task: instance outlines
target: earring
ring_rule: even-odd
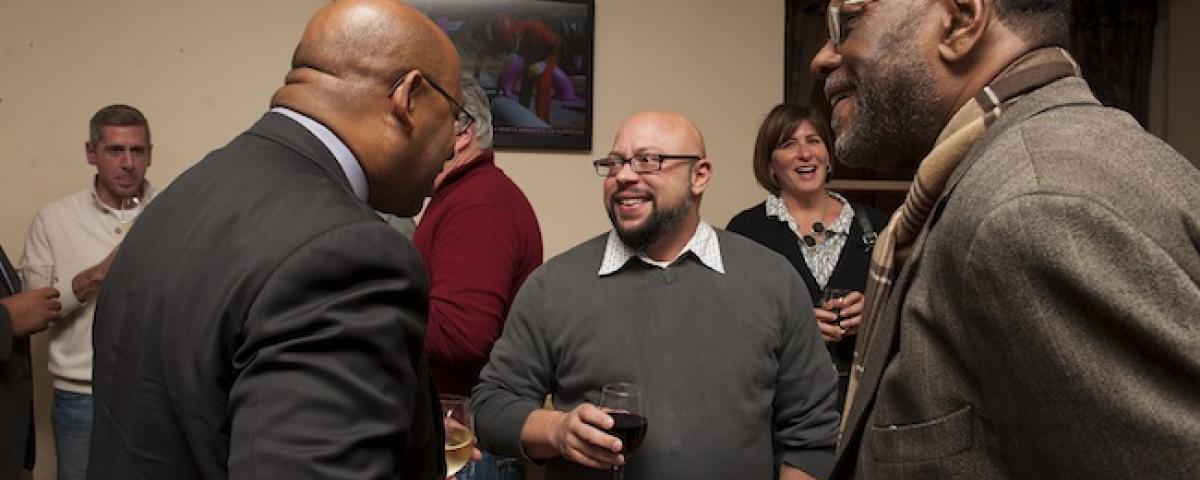
[[[833,175],[834,169],[833,161],[831,160],[827,162],[827,171],[826,180],[827,182],[831,179]]]

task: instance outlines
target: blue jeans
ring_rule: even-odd
[[[458,480],[521,480],[523,473],[523,469],[518,459],[483,451],[483,458],[479,461],[470,463],[456,475]]]
[[[93,412],[93,396],[55,389],[54,394],[52,414],[52,422],[55,438],[55,446],[57,453],[57,466],[58,480],[84,480],[86,476]]]

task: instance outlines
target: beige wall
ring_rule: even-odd
[[[162,187],[211,149],[222,145],[260,116],[286,71],[292,49],[306,19],[322,0],[233,1],[219,0],[201,2],[136,0],[89,2],[0,0],[0,163],[0,202],[0,242],[13,259],[20,256],[28,223],[40,205],[86,186],[94,170],[85,163],[83,152],[87,119],[100,107],[117,101],[135,105],[149,116],[155,146],[150,178]],[[499,164],[527,191],[541,222],[548,257],[608,228],[600,199],[600,182],[588,162],[608,149],[620,119],[642,109],[672,109],[692,117],[705,133],[716,176],[703,205],[707,219],[721,227],[737,211],[761,200],[746,163],[757,124],[768,108],[782,98],[783,1],[736,2],[681,0],[600,0],[597,6],[594,154],[500,153]],[[38,376],[39,456],[37,478],[52,478],[53,458],[48,418],[49,387],[44,371]],[[37,338],[41,345],[34,364],[44,365],[44,338]]]
[[[290,53],[306,18],[322,0],[203,1],[116,0],[88,2],[0,0],[0,202],[0,241],[12,258],[20,255],[28,222],[41,204],[86,186],[93,171],[85,162],[82,150],[88,116],[106,103],[125,102],[140,107],[151,119],[155,148],[151,179],[162,187],[208,151],[225,143],[259,116],[287,68]],[[608,228],[600,202],[600,185],[587,162],[607,150],[619,120],[634,112],[648,108],[677,110],[693,118],[706,135],[716,176],[702,207],[707,219],[720,227],[739,210],[762,199],[747,165],[756,126],[767,109],[782,98],[783,1],[597,0],[594,150],[592,154],[500,153],[498,162],[527,192],[541,221],[548,257]],[[1200,96],[1188,92],[1200,83],[1200,62],[1195,61],[1194,46],[1200,45],[1200,2],[1172,0],[1168,81],[1168,139],[1194,161],[1200,161]],[[51,478],[53,456],[48,421],[40,427],[38,478]],[[49,389],[43,371],[38,380],[38,417],[47,419]],[[44,365],[44,346],[35,362]]]

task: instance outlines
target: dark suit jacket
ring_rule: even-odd
[[[423,349],[429,283],[415,248],[354,195],[341,169],[321,142],[293,120],[270,112],[249,130],[184,173],[148,207],[121,246],[98,301],[94,332],[94,384],[95,416],[88,474],[91,479],[143,478],[384,479],[439,479],[444,468],[440,412]]]
[[[804,280],[813,305],[821,304],[822,290],[805,262],[798,239],[786,223],[766,216],[765,201],[734,216],[728,224],[727,230],[741,234],[786,257]],[[864,292],[869,269],[870,252],[864,240],[864,232],[857,217],[860,212],[867,216],[876,234],[886,226],[888,218],[881,210],[854,203],[856,215],[852,222],[845,245],[827,285],[830,288],[844,288]],[[833,354],[841,372],[847,372],[854,348],[854,341],[852,337],[847,341],[838,342],[834,347]]]
[[[1200,478],[1200,191],[1200,172],[1182,156],[1142,130],[1128,114],[1099,105],[1082,79],[1069,76],[1017,99],[971,150],[955,172],[916,245],[914,256],[899,273],[895,293],[871,342],[859,391],[850,414],[834,477],[844,479],[940,478],[971,479]]]
[[[22,469],[32,470],[35,453],[32,394],[32,383],[30,359],[30,344],[28,336],[16,337],[13,333],[10,313],[0,305],[0,479],[16,478]],[[0,298],[18,293],[21,289],[21,281],[1,246],[0,249],[0,266],[9,282],[0,279]]]

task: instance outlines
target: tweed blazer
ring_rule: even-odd
[[[1200,172],[1176,151],[1147,133],[1126,113],[1100,105],[1081,78],[1068,76],[1016,99],[966,156],[953,175],[900,274],[867,356],[860,389],[850,413],[833,478],[873,478],[971,479],[1200,478],[1200,182]]]

